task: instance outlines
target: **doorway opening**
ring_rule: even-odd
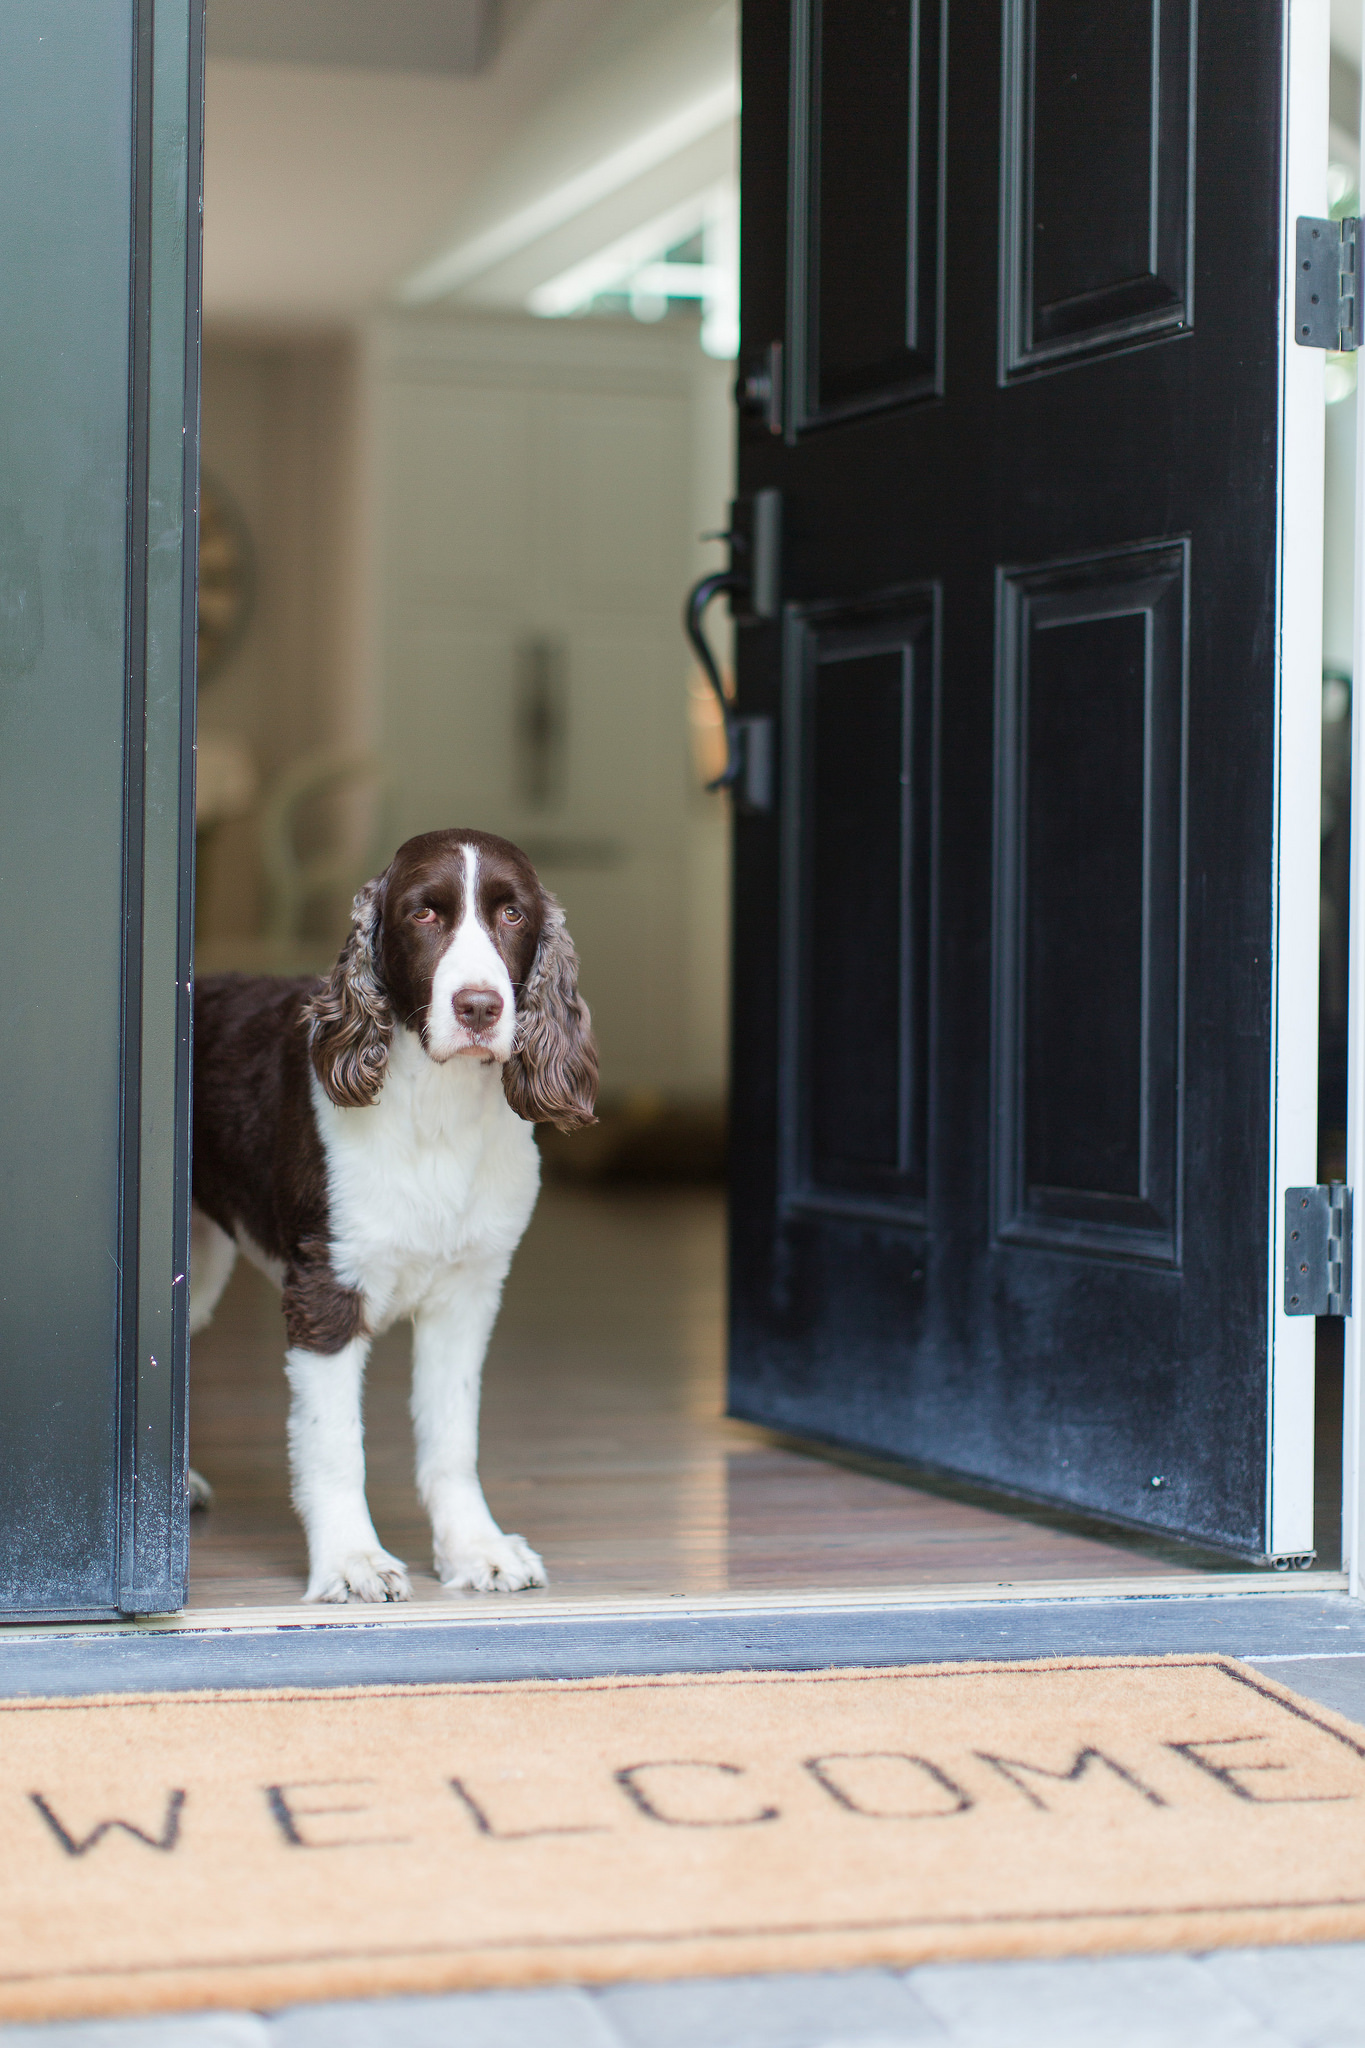
[[[322,972],[336,956],[351,894],[413,832],[468,823],[522,844],[567,910],[603,1055],[601,1125],[569,1140],[543,1133],[544,1194],[512,1269],[485,1376],[482,1474],[494,1515],[544,1553],[552,1583],[533,1603],[924,1594],[949,1589],[1162,1588],[1242,1573],[1235,1561],[725,1419],[724,1336],[730,810],[705,784],[721,765],[721,723],[678,629],[688,583],[721,563],[713,541],[731,497],[737,274],[735,8],[712,0],[466,0],[409,47],[362,48],[281,0],[267,34],[256,9],[210,0],[206,162],[197,971]],[[296,1603],[304,1582],[304,1540],[288,1502],[282,1326],[274,1290],[243,1261],[191,1362],[191,1457],[217,1494],[192,1527],[190,1610],[242,1614]],[[413,1485],[405,1324],[375,1345],[366,1399],[369,1490],[379,1536],[413,1568],[416,1611],[442,1602]],[[1336,1565],[1333,1495],[1322,1478],[1318,1563]],[[1332,1411],[1330,1339],[1323,1340],[1318,1414]]]
[[[1319,1028],[1319,1179],[1325,1183],[1346,1180],[1348,982],[1357,394],[1356,356],[1332,353],[1325,370],[1324,547]],[[1322,1318],[1318,1324],[1315,1423],[1315,1534],[1320,1562],[1331,1569],[1341,1560],[1342,1434],[1344,1399],[1343,1324],[1340,1318]],[[1330,70],[1327,199],[1333,219],[1360,213],[1361,25],[1349,7],[1333,4]]]

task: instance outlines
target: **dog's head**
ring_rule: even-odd
[[[393,1030],[410,1027],[433,1062],[469,1059],[500,1063],[506,1099],[520,1117],[570,1130],[593,1122],[598,1063],[587,1008],[577,992],[577,959],[560,907],[541,885],[528,857],[508,841],[478,831],[453,830],[423,834],[401,846],[385,872],[367,884],[355,898],[351,932],[330,976],[305,1005],[310,1054],[323,1089],[337,1106],[359,1108],[374,1103],[383,1084]]]

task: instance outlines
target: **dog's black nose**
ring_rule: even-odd
[[[484,1032],[497,1022],[504,1008],[502,996],[494,990],[484,987],[466,987],[457,991],[453,998],[454,1010],[458,1023],[473,1034]]]

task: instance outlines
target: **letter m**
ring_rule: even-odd
[[[1085,1777],[1092,1764],[1103,1766],[1152,1805],[1163,1808],[1168,1802],[1117,1761],[1094,1747],[1087,1746],[1078,1751],[1069,1769],[1054,1770],[1034,1763],[978,1751],[974,1752],[978,1759],[993,1768],[1017,1789],[1033,1807],[1044,1812],[1050,1810],[1046,1802],[1026,1781],[1026,1777],[1049,1779],[1058,1783],[1077,1783]]]

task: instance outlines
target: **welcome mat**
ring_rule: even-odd
[[[1228,1659],[1179,1657],[861,1670],[19,1701],[0,1703],[0,2017],[30,2018],[214,2005],[255,2006],[397,1991],[1147,1948],[1365,1938],[1365,1735]]]

